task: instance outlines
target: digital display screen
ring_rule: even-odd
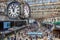
[[[11,22],[6,21],[8,22],[0,21],[0,30],[5,30],[11,27]]]
[[[5,29],[6,28],[10,28],[10,24],[12,23],[8,22],[3,22],[3,28]]]

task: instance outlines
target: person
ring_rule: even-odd
[[[27,38],[26,40],[28,40]]]
[[[53,40],[51,36],[48,36],[48,40]]]
[[[7,40],[10,40],[10,37],[8,35]]]
[[[53,38],[50,32],[48,35],[48,40],[53,40]]]
[[[16,40],[16,36],[15,35],[14,40]]]
[[[11,37],[11,40],[14,40],[14,37]]]
[[[21,37],[20,40],[22,40]]]
[[[47,36],[44,36],[43,40],[47,40]]]

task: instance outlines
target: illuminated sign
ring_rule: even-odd
[[[10,22],[5,22],[3,23],[4,27],[5,28],[10,28]]]
[[[42,33],[40,32],[29,32],[26,34],[31,35],[42,35]]]

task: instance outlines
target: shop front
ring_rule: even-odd
[[[53,35],[56,37],[60,38],[60,21],[55,22],[52,24],[54,24]]]

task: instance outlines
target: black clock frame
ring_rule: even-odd
[[[29,9],[29,17],[28,18],[32,17],[31,16],[31,10],[29,4],[26,2],[25,1],[23,8],[24,10],[24,6],[27,5]],[[23,10],[23,12],[24,12],[24,11]]]
[[[19,15],[20,19],[27,19],[31,17],[31,10],[29,5],[26,1],[22,1],[24,2],[21,2],[22,7],[20,8],[22,9],[21,12],[20,17]],[[29,17],[25,18],[27,17],[24,17],[24,6],[27,5],[29,9]],[[21,18],[21,16],[22,16],[22,17]]]
[[[18,3],[20,2],[14,1],[10,3],[9,3],[7,7],[7,15],[9,18],[10,19],[14,19],[18,18],[20,14],[19,13],[18,17],[14,18],[15,17],[9,17],[8,12],[8,10],[9,6],[13,4],[14,3],[19,5],[20,9],[20,13],[21,13],[21,9],[20,5],[22,4]]]

